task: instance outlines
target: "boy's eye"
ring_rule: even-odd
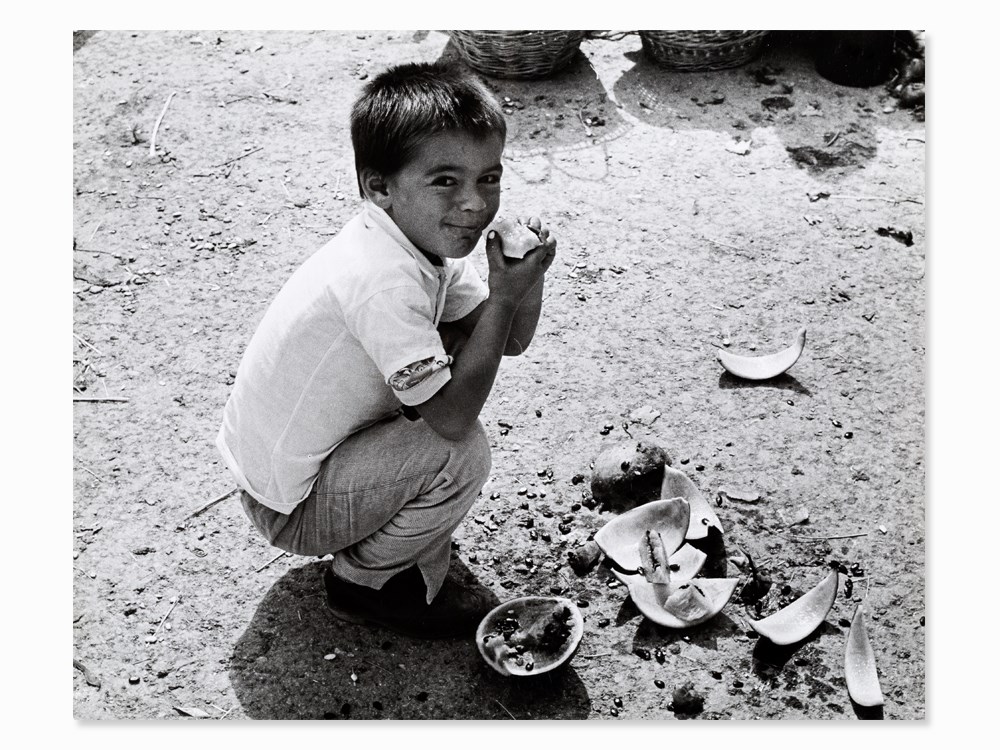
[[[452,177],[443,175],[437,177],[432,181],[432,185],[439,186],[444,186],[448,187],[457,184],[456,180]]]
[[[501,180],[501,174],[490,174],[482,177],[481,181],[487,184],[499,184]]]

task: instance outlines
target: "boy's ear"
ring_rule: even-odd
[[[389,208],[391,201],[386,180],[381,174],[370,168],[366,168],[362,170],[360,182],[366,198],[370,200],[384,210]]]

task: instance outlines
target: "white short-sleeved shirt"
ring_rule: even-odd
[[[488,297],[488,288],[468,259],[443,259],[444,266],[434,266],[406,237],[383,210],[366,201],[363,210],[292,275],[270,305],[244,353],[224,415],[216,445],[240,485],[265,506],[287,514],[310,493],[323,460],[348,436],[400,409],[401,404],[413,406],[428,400],[451,378],[437,324],[463,318]],[[400,391],[390,386],[389,379],[402,368],[435,357],[440,369]]]

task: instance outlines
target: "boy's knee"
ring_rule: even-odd
[[[452,440],[446,440],[435,434],[436,438],[442,441],[442,446],[447,448],[445,471],[452,480],[463,487],[475,487],[477,491],[487,482],[492,464],[492,459],[489,439],[481,422],[477,420],[462,437]]]
[[[487,481],[492,465],[491,449],[488,436],[481,421],[477,420],[462,439],[458,441],[461,464],[468,482],[477,484],[481,487]]]

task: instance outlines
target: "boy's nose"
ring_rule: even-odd
[[[487,204],[482,195],[475,189],[463,191],[459,198],[459,206],[462,211],[482,211],[486,208]]]

